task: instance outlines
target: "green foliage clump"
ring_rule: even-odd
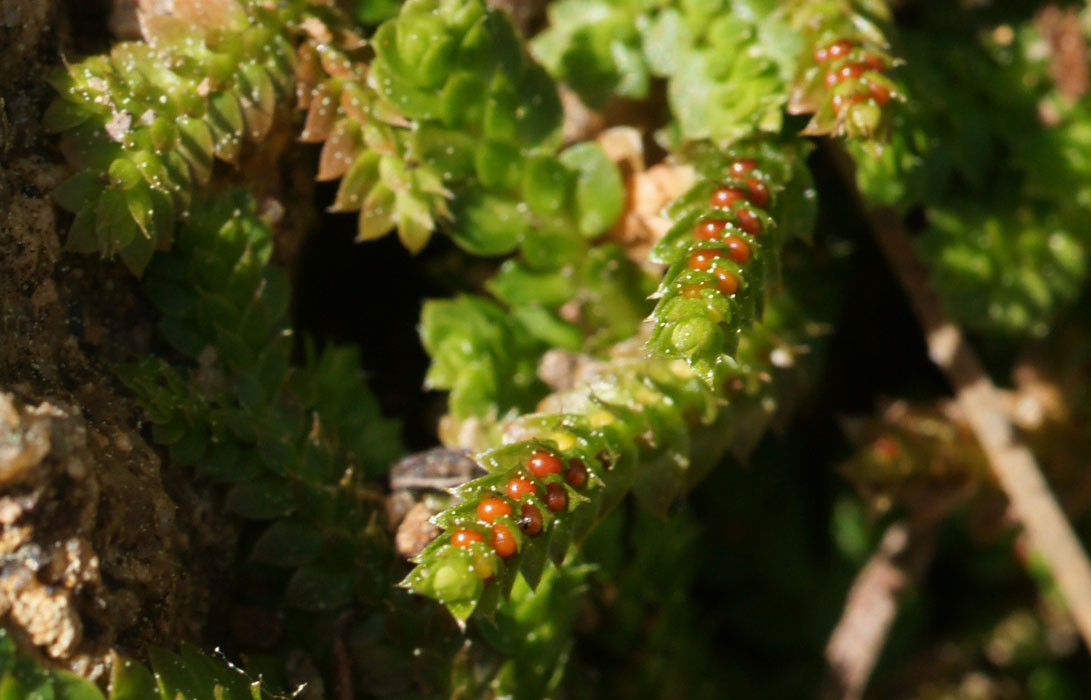
[[[214,158],[236,163],[243,141],[260,141],[271,128],[276,104],[291,92],[294,53],[287,37],[287,21],[298,11],[296,2],[272,11],[261,3],[226,0],[200,4],[181,2],[175,14],[144,17],[142,24],[147,42],[116,43],[108,56],[95,56],[71,65],[52,80],[61,95],[44,115],[45,128],[64,134],[60,148],[79,171],[59,187],[54,195],[61,206],[76,215],[66,245],[73,252],[101,252],[105,257],[117,254],[134,273],[141,273],[156,250],[169,247],[172,229],[188,209],[195,191],[210,180]]]
[[[35,659],[16,652],[15,643],[6,629],[0,628],[0,695],[9,700],[39,700],[47,698],[59,700],[256,700],[276,700],[287,696],[271,692],[269,684],[252,678],[236,667],[219,658],[208,656],[191,646],[183,644],[178,654],[159,648],[150,650],[151,671],[138,663],[116,657],[111,666],[108,691],[105,695],[96,685],[69,671],[43,668]]]
[[[1087,246],[1091,239],[1091,229],[1081,222],[1071,222],[1054,211],[1037,207],[1022,207],[1000,212],[987,212],[971,203],[952,202],[929,209],[929,231],[920,243],[921,252],[934,264],[933,281],[947,300],[952,313],[976,327],[1011,335],[1028,334],[1043,337],[1050,329],[1053,317],[1078,297],[1087,276]]]
[[[304,51],[304,104],[308,111],[304,140],[326,140],[319,179],[342,178],[334,210],[360,211],[359,238],[381,237],[394,226],[410,251],[421,250],[438,224],[444,227],[464,250],[483,255],[505,254],[519,246],[553,253],[579,246],[580,237],[595,237],[607,229],[619,215],[623,196],[619,174],[596,145],[582,144],[557,155],[561,137],[561,106],[555,85],[542,68],[525,57],[516,31],[507,16],[477,0],[413,0],[378,28],[370,43],[376,51],[367,78],[329,43],[317,43]]]
[[[668,98],[680,140],[709,139],[729,142],[748,134],[755,128],[776,132],[781,126],[781,108],[786,98],[776,63],[762,51],[755,25],[724,2],[667,3],[627,0],[564,0],[550,5],[550,27],[532,41],[532,51],[555,76],[577,92],[588,105],[601,108],[611,97],[646,98],[654,78],[667,78]]]
[[[426,379],[427,387],[449,391],[448,411],[458,421],[473,416],[494,420],[510,411],[528,411],[546,389],[536,375],[537,359],[547,346],[528,334],[526,328],[497,304],[486,299],[465,296],[450,300],[433,300],[426,303],[421,314],[421,333],[422,341],[432,360]]]
[[[495,425],[498,419],[532,410],[548,391],[536,372],[543,354],[551,348],[598,355],[635,334],[650,308],[645,298],[654,290],[654,278],[633,264],[615,244],[592,246],[579,261],[555,270],[534,271],[515,258],[504,263],[487,286],[504,305],[483,298],[466,296],[451,300],[426,301],[421,317],[421,340],[433,360],[426,379],[427,387],[449,391],[448,413],[456,422],[474,418],[482,428]]]
[[[905,76],[905,89],[910,98],[926,94],[929,99],[913,99],[895,114],[893,139],[879,157],[858,157],[858,180],[867,197],[906,212],[923,207],[929,223],[919,245],[950,311],[969,327],[1012,338],[1046,335],[1059,315],[1076,300],[1087,274],[1086,260],[1091,231],[1086,222],[1091,200],[1087,184],[1091,169],[1085,157],[1087,99],[1071,104],[1058,94],[1047,76],[1047,65],[1040,53],[1040,35],[1031,25],[1024,25],[1003,45],[987,34],[966,42],[964,33],[950,28],[921,35],[906,31],[902,38],[905,57],[915,68]],[[1056,123],[1042,129],[1040,119],[1042,109],[1056,110]]]
[[[295,570],[285,592],[289,606],[307,610],[330,610],[346,604],[356,593],[357,566],[374,507],[361,502],[353,489],[383,474],[400,452],[397,426],[382,417],[360,371],[355,351],[331,346],[319,354],[308,346],[303,366],[292,364],[293,340],[287,318],[289,284],[285,273],[269,263],[273,233],[258,215],[251,195],[238,192],[201,198],[188,221],[180,227],[172,251],[156,257],[144,278],[148,296],[164,315],[159,325],[164,339],[187,359],[171,365],[154,355],[122,370],[122,377],[145,406],[155,442],[167,446],[175,466],[193,466],[197,476],[228,485],[225,503],[228,511],[249,519],[271,522],[254,544],[253,560]]]

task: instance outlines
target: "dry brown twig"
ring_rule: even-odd
[[[990,473],[987,460],[958,404],[947,398],[927,404],[912,404],[902,399],[885,406],[877,419],[845,419],[844,429],[860,447],[858,462],[847,462],[844,469],[868,503],[883,513],[895,500],[913,517],[912,521],[893,524],[857,576],[847,596],[844,609],[826,648],[827,675],[819,695],[826,700],[861,698],[905,594],[913,587],[928,564],[934,527],[956,505],[970,499],[979,501],[970,513],[970,528],[981,538],[992,538],[1017,523],[1010,507],[1002,508],[994,489],[981,490],[981,478]],[[1013,369],[1013,389],[1001,390],[1006,414],[1033,447],[1043,467],[1062,495],[1061,504],[1070,518],[1091,508],[1091,479],[1082,474],[1089,444],[1078,427],[1086,422],[1073,413],[1073,397],[1087,392],[1081,376],[1055,375],[1050,360],[1036,358],[1032,350]],[[913,459],[912,474],[904,471],[905,465],[893,466],[890,472],[876,471],[875,455]],[[894,445],[895,453],[882,453],[883,445]],[[1076,635],[1071,620],[1066,619],[1067,627]]]
[[[851,158],[840,146],[832,146],[830,150],[868,223],[871,232],[907,296],[925,335],[930,358],[944,372],[955,392],[955,398],[983,449],[993,474],[1011,503],[1012,509],[1052,574],[1086,644],[1091,648],[1091,564],[1029,449],[1016,433],[1005,409],[1005,398],[990,379],[958,325],[948,317],[928,279],[927,270],[917,255],[901,218],[890,208],[870,208],[855,186],[855,176]]]
[[[855,579],[848,595],[843,613],[830,638],[825,651],[828,668],[819,696],[823,700],[857,700],[862,697],[868,680],[881,652],[887,635],[895,619],[903,595],[918,579],[932,555],[933,534],[930,528],[920,529],[905,521],[898,521],[886,530],[877,548]]]
[[[878,546],[857,575],[848,593],[842,615],[829,639],[825,652],[828,668],[818,696],[823,700],[858,700],[862,697],[895,619],[904,595],[914,586],[928,566],[933,553],[936,528],[955,507],[966,500],[967,489],[953,485],[948,489],[935,492],[932,498],[918,501],[910,509],[907,518],[897,521],[886,529]]]

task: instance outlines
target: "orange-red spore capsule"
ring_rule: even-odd
[[[483,542],[484,538],[483,534],[475,530],[466,529],[462,529],[454,532],[451,538],[451,544],[459,548],[468,549],[474,542]]]
[[[898,445],[892,438],[885,436],[879,436],[873,443],[872,447],[881,457],[888,460],[892,460],[898,457],[900,453]]]
[[[477,511],[478,520],[488,523],[492,523],[495,518],[503,516],[510,516],[512,512],[511,506],[506,502],[498,498],[488,498],[483,500],[478,504]]]
[[[543,478],[551,474],[560,474],[563,469],[563,464],[560,459],[551,453],[543,450],[541,450],[532,454],[528,462],[528,469],[532,475],[538,478]]]
[[[737,202],[741,202],[746,200],[746,194],[740,189],[736,187],[726,186],[722,186],[713,191],[710,197],[710,202],[711,206],[724,209],[729,209]]]
[[[864,56],[864,61],[870,69],[880,73],[885,72],[887,67],[886,64],[882,58],[874,54],[869,53]]]
[[[736,219],[736,225],[745,232],[753,236],[761,235],[762,230],[762,223],[758,215],[753,211],[747,208],[741,208],[735,211]]]
[[[710,249],[708,250],[701,250],[697,251],[690,256],[687,265],[690,269],[698,271],[708,271],[711,267],[712,261],[723,255],[723,251],[716,249]]]
[[[519,502],[525,494],[537,495],[537,486],[533,481],[521,476],[517,476],[508,481],[506,488],[506,494],[510,499]]]
[[[727,236],[724,240],[724,244],[726,245],[728,258],[740,265],[746,263],[750,258],[751,253],[749,244],[743,239],[737,236]]]
[[[733,295],[738,289],[739,283],[737,278],[731,273],[721,268],[717,268],[714,273],[718,279],[717,288],[720,292],[727,296]]]
[[[866,72],[872,68],[867,63],[853,63],[842,67],[834,71],[827,72],[824,79],[824,83],[827,88],[832,88],[842,82],[859,79]]]
[[[758,207],[763,208],[767,206],[769,201],[769,189],[760,179],[751,177],[746,182],[747,186],[750,191],[749,201],[754,205]]]
[[[497,523],[492,526],[491,533],[491,543],[493,548],[500,557],[506,559],[514,555],[517,551],[518,547],[516,538],[508,528],[503,524]]]
[[[846,39],[840,39],[835,41],[826,47],[827,55],[828,60],[835,60],[847,56],[855,46],[854,42]]]
[[[885,86],[875,82],[868,82],[868,89],[871,96],[880,106],[885,106],[889,101],[891,96],[889,91]]]
[[[519,521],[519,526],[526,535],[533,537],[540,533],[543,527],[543,520],[540,510],[532,504],[527,503],[522,505],[521,512],[521,517]]]
[[[871,68],[867,63],[854,63],[842,67],[837,72],[838,82],[858,79]]]
[[[554,512],[559,512],[565,510],[568,504],[568,497],[567,492],[561,484],[557,483],[552,483],[547,486],[545,498],[544,500],[547,507]]]
[[[569,460],[569,467],[564,476],[566,483],[573,487],[578,489],[585,485],[588,479],[588,470],[583,460],[577,458]]]
[[[719,240],[729,223],[728,221],[720,219],[710,219],[699,222],[695,228],[695,239],[704,241]]]

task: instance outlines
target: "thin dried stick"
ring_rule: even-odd
[[[1091,564],[1044,478],[1031,452],[1016,434],[1004,408],[1002,396],[985,371],[961,330],[945,313],[900,217],[890,208],[870,208],[856,187],[851,158],[840,146],[833,146],[831,151],[869,224],[871,232],[907,296],[925,334],[930,358],[945,374],[955,392],[955,397],[984,451],[994,475],[1010,501],[1014,512],[1052,573],[1086,644],[1091,648]]]
[[[829,666],[819,696],[823,700],[858,700],[862,697],[872,671],[878,659],[905,592],[916,582],[932,554],[933,530],[913,529],[908,522],[900,521],[893,524],[886,530],[877,548],[857,576],[848,594],[842,615],[827,645],[825,655]]]

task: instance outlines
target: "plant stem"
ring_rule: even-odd
[[[871,208],[857,189],[851,157],[839,146],[832,146],[830,151],[868,224],[872,234],[907,296],[925,335],[930,358],[944,373],[954,389],[956,399],[985,453],[992,471],[1036,549],[1040,552],[1069,608],[1086,645],[1091,648],[1091,564],[1030,451],[1015,431],[1005,411],[1002,396],[987,374],[959,326],[943,310],[939,297],[929,282],[927,269],[917,255],[901,218],[890,207]]]

